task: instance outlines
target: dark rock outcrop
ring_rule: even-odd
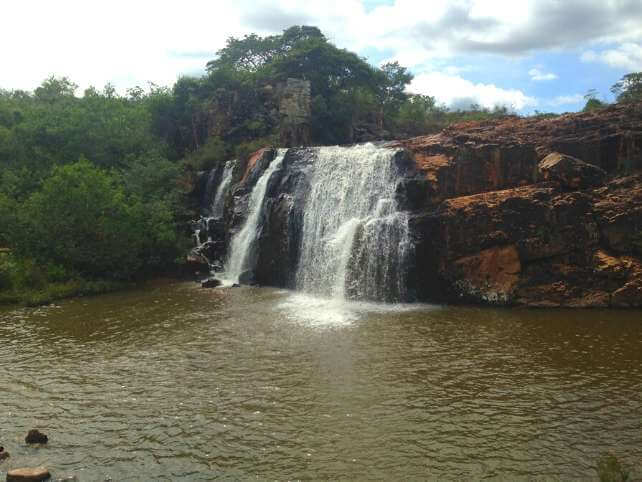
[[[222,283],[221,281],[215,278],[212,277],[201,281],[201,287],[204,288],[212,288],[219,287]]]
[[[30,430],[25,438],[25,443],[30,444],[46,444],[48,441],[48,436],[36,429]]]
[[[640,257],[642,253],[642,174],[638,173],[642,168],[642,104],[612,107],[596,113],[568,115],[546,120],[515,119],[499,122],[470,123],[452,127],[437,135],[397,142],[414,154],[417,169],[426,184],[414,196],[412,230],[416,243],[416,264],[411,281],[419,299],[549,307],[638,307],[642,306],[642,275]],[[587,155],[579,160],[573,155]],[[586,151],[587,144],[595,150]]]

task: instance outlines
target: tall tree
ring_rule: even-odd
[[[611,91],[616,97],[617,102],[627,102],[642,101],[642,72],[637,72],[635,73],[630,73],[625,75],[611,87]]]

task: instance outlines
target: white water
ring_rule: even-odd
[[[327,147],[319,149],[310,181],[311,189],[305,208],[299,266],[297,274],[297,288],[309,293],[340,299],[363,299],[387,301],[399,301],[405,299],[406,287],[403,265],[411,246],[409,235],[407,214],[397,211],[395,195],[397,173],[392,161],[396,151],[366,144],[352,147]]]
[[[217,189],[211,208],[212,217],[219,218],[223,216],[224,210],[225,198],[231,182],[235,161],[227,161],[225,165],[221,180]]]
[[[262,217],[265,195],[270,177],[281,165],[287,149],[279,149],[276,158],[272,160],[270,164],[257,182],[251,193],[248,205],[248,216],[242,228],[232,239],[230,243],[230,250],[227,263],[225,269],[224,278],[229,281],[234,282],[238,282],[240,274],[249,269],[253,269],[253,257],[254,247],[258,234],[259,223]]]

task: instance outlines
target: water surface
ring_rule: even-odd
[[[137,291],[64,301],[51,307],[0,311],[0,441],[13,455],[0,466],[0,480],[11,467],[45,464],[58,477],[75,474],[81,480],[332,479],[589,479],[597,476],[593,468],[601,453],[611,451],[641,475],[642,445],[642,311],[547,311],[336,303],[285,291],[256,288],[203,290],[190,283],[158,283]],[[24,434],[36,426],[51,437],[48,446],[34,449],[24,445]]]

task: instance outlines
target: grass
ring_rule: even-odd
[[[70,297],[92,295],[116,291],[130,287],[131,283],[111,281],[100,281],[72,280],[70,281],[50,283],[38,289],[9,290],[0,292],[0,305],[5,304],[16,304],[28,306],[37,306],[51,303],[53,301]]]
[[[596,469],[600,482],[625,482],[630,480],[630,470],[622,464],[614,454],[606,453],[598,460]]]

